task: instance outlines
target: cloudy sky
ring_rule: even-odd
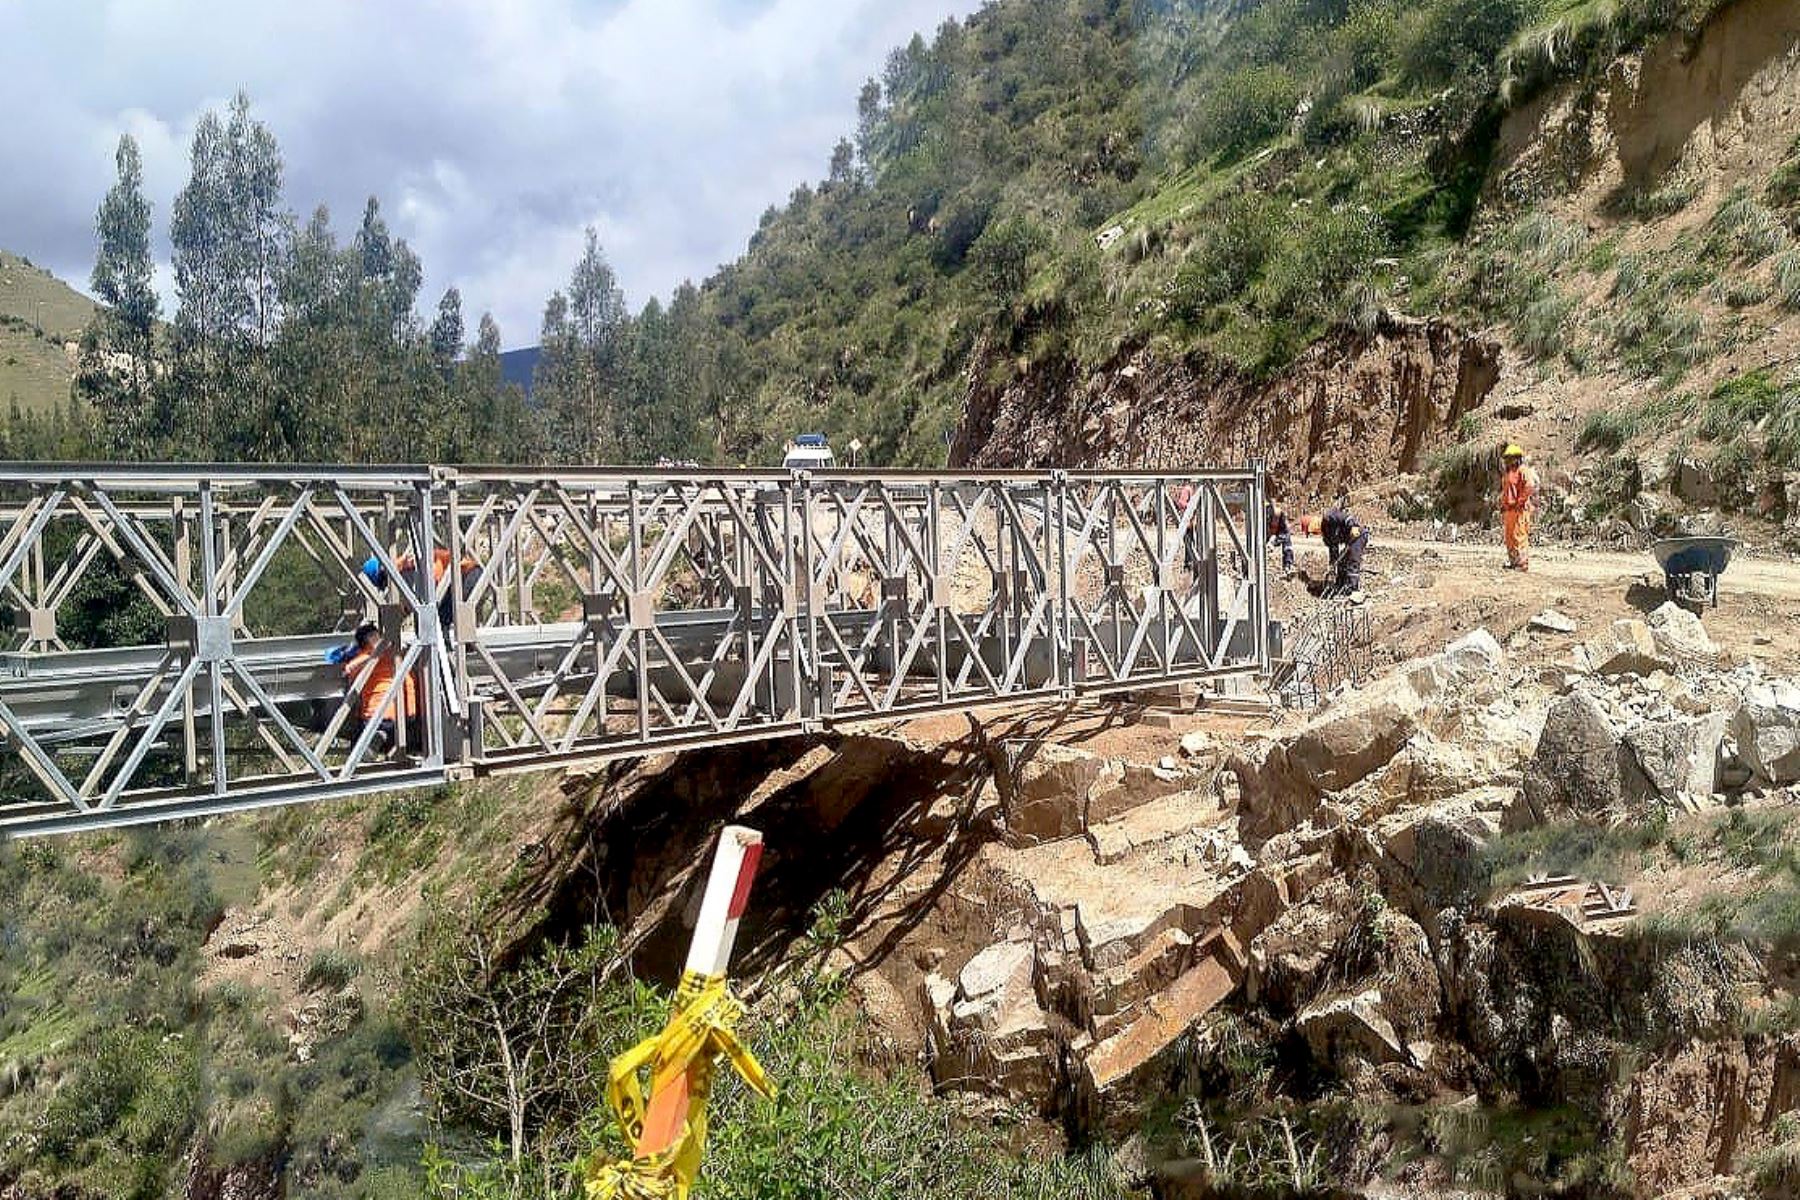
[[[480,310],[494,311],[508,347],[534,343],[545,297],[568,277],[587,225],[594,225],[634,307],[737,256],[766,206],[824,175],[832,143],[854,129],[856,91],[896,44],[980,7],[978,0],[309,0],[284,4],[186,0],[0,0],[0,245],[84,287],[93,262],[93,214],[113,175],[112,154],[120,133],[132,132],[143,150],[158,259],[167,260],[167,214],[187,172],[187,147],[197,117],[243,87],[280,142],[286,162],[286,204],[303,217],[323,201],[347,238],[368,194],[379,195],[392,227],[419,251],[427,270],[424,310],[452,283],[461,288],[471,331]]]

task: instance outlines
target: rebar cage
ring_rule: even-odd
[[[1262,469],[1178,472],[801,473],[408,467],[77,466],[0,464],[0,601],[12,610],[10,652],[0,654],[0,830],[19,834],[102,827],[445,782],[471,774],[579,763],[821,730],[842,724],[1019,701],[1054,700],[1270,670]],[[367,720],[350,695],[368,684],[374,655],[347,679],[336,649],[368,623],[397,682]]]

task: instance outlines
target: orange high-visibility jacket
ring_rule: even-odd
[[[1530,467],[1522,465],[1515,469],[1508,469],[1503,474],[1500,495],[1500,507],[1502,511],[1511,512],[1529,511],[1539,487],[1536,472]]]
[[[410,673],[406,679],[398,713],[382,713],[380,709],[393,688],[397,665],[394,652],[385,650],[373,655],[365,652],[357,654],[345,664],[344,675],[348,685],[353,686],[373,657],[374,666],[362,687],[358,714],[364,721],[393,717],[405,719],[416,707],[416,684]]]
[[[442,546],[433,549],[432,562],[432,578],[434,584],[441,582],[452,561],[450,551]],[[417,568],[417,558],[412,555],[405,555],[398,559],[396,564],[402,572],[410,574]],[[465,574],[479,565],[474,559],[464,556],[459,562],[459,574]]]

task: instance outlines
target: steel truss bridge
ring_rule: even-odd
[[[1262,467],[1177,473],[793,473],[565,468],[0,465],[0,603],[13,612],[8,652],[0,652],[0,837],[93,829],[444,783],[474,775],[561,766],[826,730],[848,724],[1021,701],[1049,702],[1270,671]],[[389,745],[346,699],[345,672],[326,657],[359,622],[374,621],[418,698]],[[408,569],[437,551],[480,563],[479,571]],[[394,687],[379,717],[398,717],[404,689]],[[385,569],[381,587],[360,569],[372,557]]]

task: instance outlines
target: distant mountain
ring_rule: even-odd
[[[533,375],[541,353],[541,347],[534,346],[503,352],[500,357],[503,378],[506,383],[520,385],[529,399],[532,392]]]
[[[16,400],[23,410],[40,410],[67,402],[75,365],[67,347],[78,340],[96,309],[93,302],[56,277],[19,256],[0,250],[0,414]]]

